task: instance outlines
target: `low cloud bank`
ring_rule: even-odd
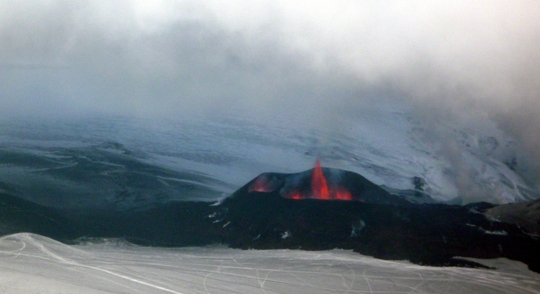
[[[475,128],[488,120],[494,120],[500,129],[517,139],[524,152],[522,156],[523,170],[531,181],[540,182],[540,85],[540,1],[493,2],[489,1],[424,1],[412,3],[405,1],[380,2],[376,1],[296,1],[228,1],[131,1],[119,2],[67,1],[43,1],[35,3],[0,1],[0,92],[3,117],[39,117],[55,115],[91,115],[95,113],[124,113],[148,116],[167,114],[182,115],[213,113],[232,107],[253,111],[270,118],[274,112],[289,111],[308,123],[332,124],[336,118],[373,105],[381,98],[411,105],[416,118],[428,125],[434,125],[434,138],[445,139],[445,132],[436,133],[436,124],[457,123]]]

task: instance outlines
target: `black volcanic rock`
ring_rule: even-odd
[[[314,188],[310,181],[313,170],[297,174],[266,173],[249,182],[217,206],[206,202],[181,202],[157,204],[146,210],[129,211],[83,210],[63,210],[39,205],[18,199],[8,193],[0,193],[0,232],[6,234],[24,231],[45,235],[66,242],[73,242],[82,237],[119,237],[138,244],[160,246],[196,246],[217,243],[225,243],[234,248],[323,250],[336,248],[351,249],[362,254],[384,259],[399,260],[409,260],[414,263],[437,266],[483,266],[477,263],[454,258],[456,257],[493,258],[504,257],[526,263],[532,271],[540,272],[540,240],[523,232],[517,225],[488,219],[483,213],[497,206],[486,203],[477,203],[464,206],[455,206],[443,204],[412,204],[383,190],[359,175],[330,169],[322,169],[330,189],[341,189],[350,193],[352,201],[314,199],[307,197],[300,199],[285,197],[290,190],[298,191],[305,196]]]
[[[245,192],[245,186],[223,202],[220,207],[225,228],[231,247],[265,249],[285,248],[315,250],[322,250],[335,248],[352,249],[357,252],[383,259],[401,260],[406,259],[414,263],[429,265],[459,265],[470,266],[474,264],[452,258],[455,257],[495,258],[504,257],[525,262],[531,270],[540,271],[540,258],[536,248],[540,248],[540,242],[523,233],[514,225],[491,221],[475,210],[475,206],[452,206],[443,204],[403,205],[395,205],[364,203],[355,201],[329,201],[313,199],[296,200],[283,198],[277,191],[268,193],[254,192]]]
[[[513,203],[495,206],[485,211],[486,216],[494,220],[501,221],[508,223],[514,224],[523,229],[525,232],[534,236],[540,237],[540,199],[527,202],[519,203]]]
[[[252,192],[275,192],[285,198],[299,198],[297,199],[311,198],[327,200],[350,200],[368,203],[399,205],[407,205],[411,203],[402,198],[391,194],[377,185],[358,174],[352,172],[336,169],[322,168],[318,165],[313,169],[302,172],[290,174],[270,173],[263,173],[238,190],[228,198],[233,198],[237,195]],[[324,177],[325,182],[328,189],[328,194],[324,196],[314,191],[314,176],[319,170]]]

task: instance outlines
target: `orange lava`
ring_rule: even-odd
[[[287,194],[287,198],[295,200],[299,200],[307,198],[305,197],[300,193],[298,192],[294,192],[292,193],[288,195]]]
[[[348,190],[333,183],[329,184],[327,179],[324,174],[320,161],[317,159],[310,178],[311,186],[310,191],[298,190],[293,189],[291,192],[286,193],[282,196],[289,199],[298,200],[305,199],[334,200],[339,200],[348,201],[353,200],[352,194]],[[273,191],[277,188],[275,184],[264,175],[259,175],[248,188],[248,192],[263,192],[267,193]]]
[[[319,160],[317,158],[316,164],[313,170],[312,175],[311,184],[312,193],[311,198],[327,200],[331,200],[329,193],[329,191],[326,178],[325,177]]]
[[[344,189],[339,188],[334,190],[333,190],[331,194],[332,195],[331,199],[334,200],[344,200],[348,201],[353,200],[352,196],[350,192]]]
[[[270,186],[270,183],[262,176],[257,177],[255,180],[250,187],[249,186],[248,192],[271,192],[272,190]]]
[[[285,196],[287,198],[297,200],[305,199],[309,198],[323,200],[341,200],[348,201],[353,200],[352,194],[347,190],[341,187],[335,187],[331,185],[329,186],[327,180],[325,176],[319,160],[317,160],[314,168],[311,175],[311,192],[307,195],[297,191],[292,192]]]

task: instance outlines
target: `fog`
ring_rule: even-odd
[[[453,158],[452,143],[443,141],[447,134],[439,125],[454,124],[477,129],[491,119],[502,130],[516,139],[522,148],[529,180],[540,181],[540,109],[540,51],[540,1],[495,2],[491,1],[393,1],[381,3],[377,1],[249,1],[146,1],[40,1],[26,2],[2,0],[0,6],[0,115],[4,118],[70,117],[115,114],[151,117],[158,116],[218,115],[231,108],[254,113],[264,121],[270,121],[275,113],[288,112],[292,119],[339,131],[342,118],[353,119],[381,102],[406,105],[412,109],[414,118],[429,127],[431,139],[445,147],[440,149],[449,158]]]

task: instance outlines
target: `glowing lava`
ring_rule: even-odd
[[[268,181],[261,176],[258,176],[260,177],[256,178],[252,185],[249,187],[248,191],[251,192],[271,192]]]
[[[317,158],[316,164],[313,170],[311,180],[312,198],[320,199],[329,200],[330,198],[327,182],[325,177],[319,160]]]
[[[335,176],[329,178],[333,181],[329,182],[318,159],[311,173],[306,172],[288,175],[288,178],[271,173],[264,173],[258,176],[251,184],[248,188],[248,192],[259,192],[268,193],[280,189],[280,194],[285,198],[297,200],[305,199],[336,200],[354,200],[352,194],[346,189],[341,187]]]
[[[284,196],[287,198],[297,200],[309,198],[323,200],[353,200],[352,194],[347,190],[343,188],[338,186],[337,183],[331,183],[329,187],[329,185],[326,177],[325,176],[319,160],[317,160],[310,179],[311,183],[311,189],[310,193],[304,193],[297,191],[292,192]]]

